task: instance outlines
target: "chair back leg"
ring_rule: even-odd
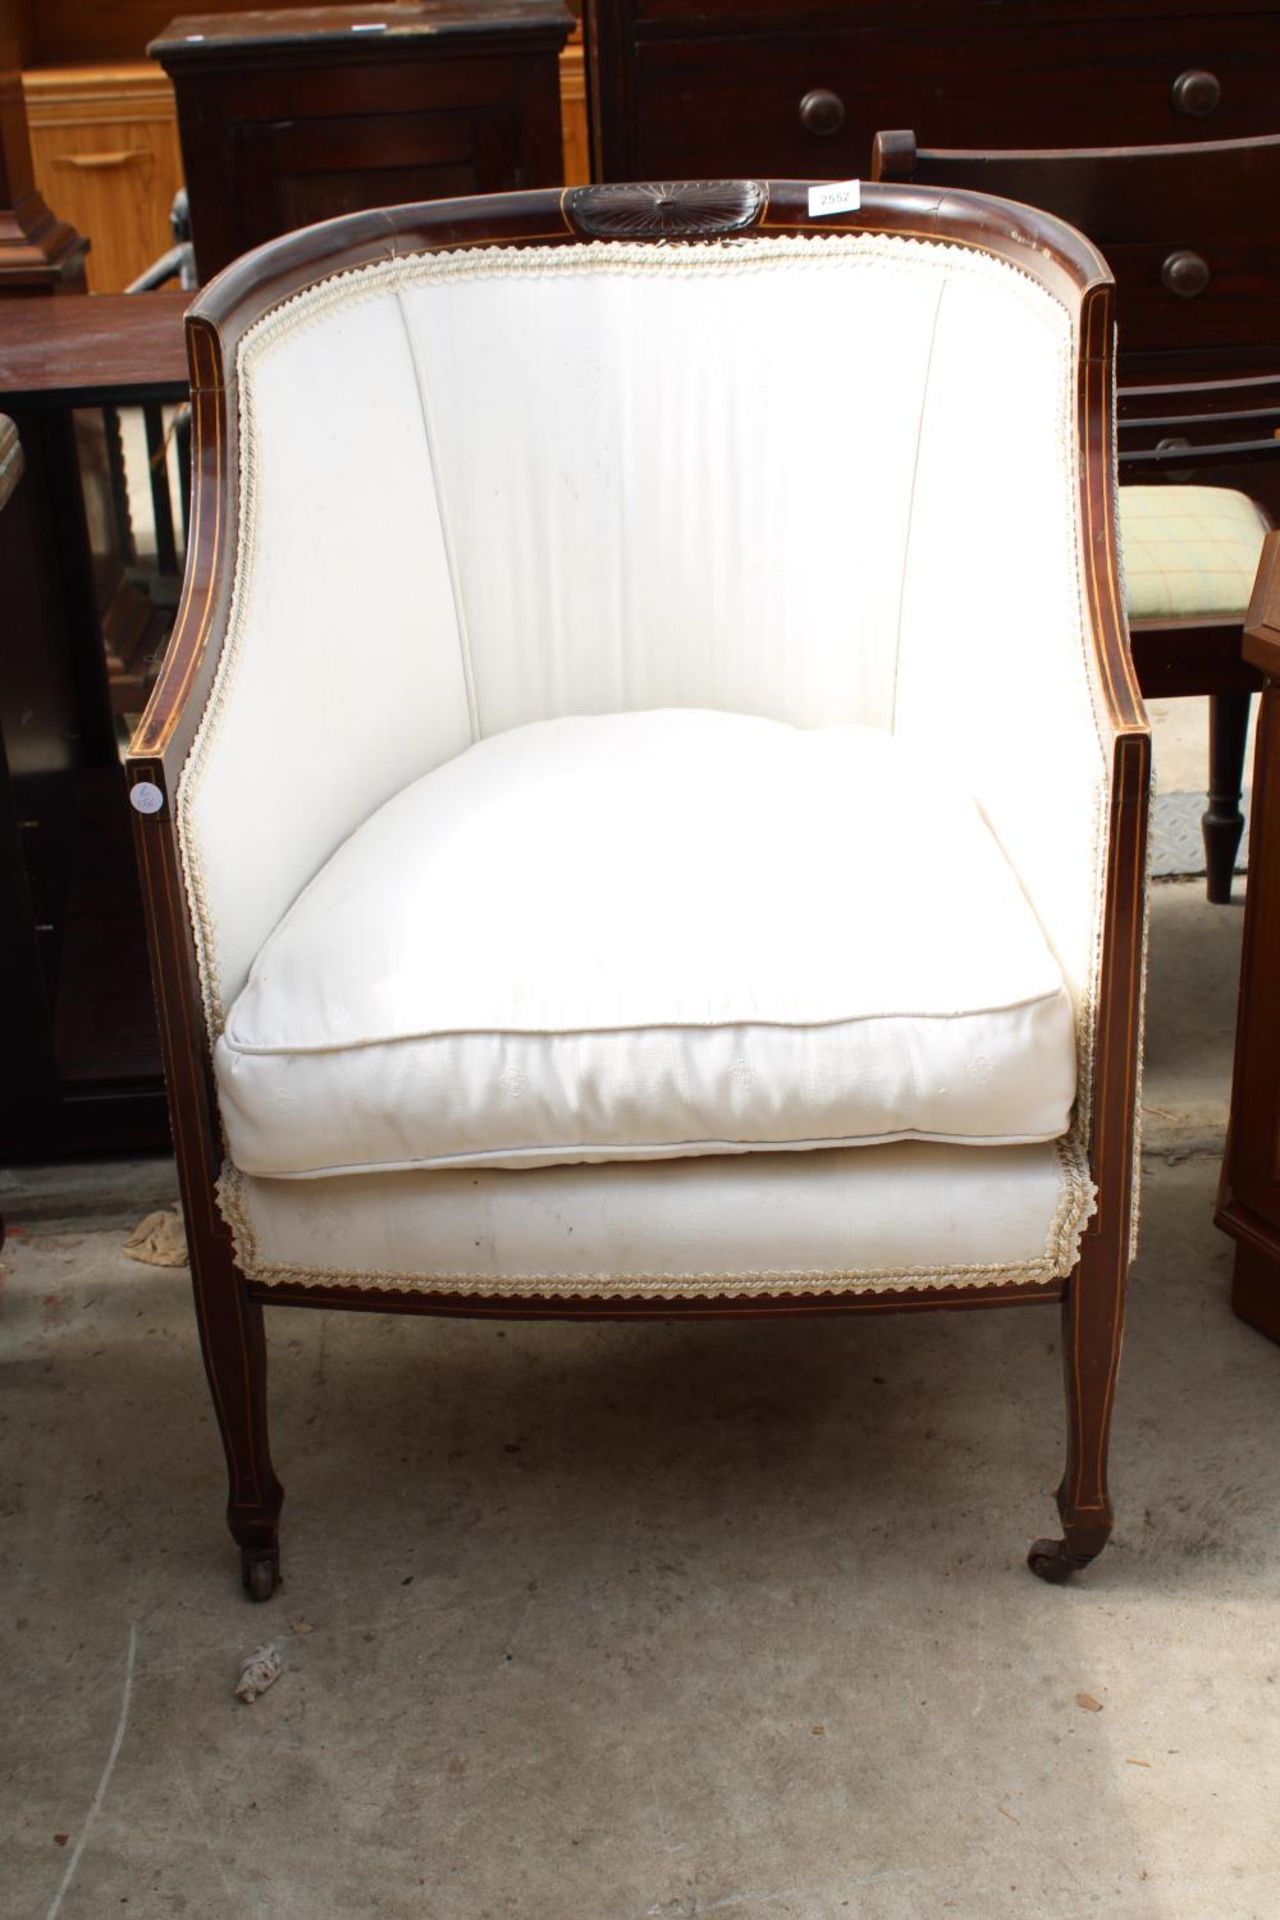
[[[1244,763],[1251,702],[1250,692],[1221,692],[1211,697],[1208,807],[1201,818],[1206,860],[1207,898],[1213,904],[1225,904],[1231,901],[1236,857],[1245,825],[1241,802],[1244,780]]]

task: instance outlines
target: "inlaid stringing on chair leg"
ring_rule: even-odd
[[[262,1306],[248,1297],[244,1282],[228,1255],[224,1261],[217,1250],[192,1248],[192,1280],[201,1345],[228,1469],[227,1525],[241,1549],[243,1583],[251,1599],[266,1600],[274,1593],[279,1577],[278,1521],[284,1494],[270,1458],[266,1390],[266,1350]]]

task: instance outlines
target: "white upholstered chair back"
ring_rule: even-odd
[[[241,527],[230,644],[180,794],[184,852],[196,900],[219,900],[200,927],[209,1011],[215,1028],[272,925],[340,841],[391,793],[482,736],[549,716],[668,706],[714,707],[809,725],[856,722],[929,736],[961,759],[1015,859],[1063,860],[1064,929],[1097,877],[1097,846],[1081,846],[1069,786],[1100,787],[1107,774],[1082,641],[1074,439],[1075,313],[1016,268],[972,248],[870,234],[669,247],[612,243],[472,251],[398,260],[344,274],[271,311],[240,342]],[[1054,780],[1071,844],[1055,849],[1033,791]],[[1059,957],[1082,995],[1091,969],[1090,937]],[[303,706],[306,764],[289,754],[288,715]],[[1053,715],[1053,739],[1025,725],[1034,712]]]

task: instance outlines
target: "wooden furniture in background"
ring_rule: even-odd
[[[146,48],[171,22],[175,0],[115,0],[109,5],[87,0],[4,0],[14,21],[13,43],[20,54],[31,139],[34,184],[47,209],[51,206],[91,244],[87,283],[93,291],[121,291],[170,245],[169,217],[174,195],[184,181],[173,87],[160,66],[144,58]],[[577,184],[590,178],[581,28],[577,23],[560,56],[559,79],[563,179]],[[222,16],[242,11],[238,0],[211,0],[201,12]],[[411,10],[404,0],[390,0],[389,22]],[[302,5],[289,2],[287,11],[302,12]]]
[[[0,409],[17,422],[26,469],[0,519],[4,644],[0,668],[0,1058],[0,1155],[142,1150],[166,1145],[167,1123],[137,881],[103,645],[104,611],[131,617],[109,518],[87,492],[77,420],[101,423],[103,407],[186,395],[181,319],[189,294],[161,292],[138,298],[16,299],[0,303]]]
[[[16,0],[0,0],[0,293],[83,291],[86,242],[71,226],[51,212],[38,189],[32,159],[21,78],[23,21]]]
[[[1184,142],[1175,145],[1009,149],[992,141],[977,149],[918,148],[915,132],[878,132],[871,150],[873,178],[980,190],[1044,208],[1082,229],[1103,249],[1117,277],[1120,388],[1146,381],[1180,382],[1190,390],[1235,373],[1280,374],[1276,316],[1280,304],[1280,136]],[[1264,416],[1234,415],[1224,407],[1220,415],[1237,439],[1253,485],[1280,489],[1280,455],[1260,466],[1255,463],[1272,438]],[[1186,448],[1142,453],[1125,440],[1120,457],[1150,479],[1164,466],[1228,467],[1231,458],[1182,457]],[[1280,422],[1280,404],[1273,403],[1269,416]]]
[[[1215,1223],[1236,1241],[1232,1303],[1237,1315],[1280,1343],[1280,532],[1268,535],[1245,627],[1244,654],[1263,680],[1257,735],[1235,1061],[1228,1140]]]
[[[591,154],[588,122],[583,38],[580,25],[575,30],[560,57],[560,93],[563,176],[565,184],[570,186],[588,183],[591,179]]]
[[[174,15],[173,0],[17,0],[22,29],[25,64],[64,64],[138,61],[149,41],[157,37]],[[243,11],[243,0],[204,0],[201,13],[219,14]],[[581,0],[567,0],[574,15],[581,15]],[[406,0],[387,0],[394,14]],[[309,0],[283,0],[284,5],[306,6]]]
[[[1277,122],[1276,66],[1280,56],[1280,7],[1234,0],[1203,0],[1192,8],[1166,0],[1125,0],[1088,8],[1076,0],[1021,0],[1015,7],[977,0],[747,0],[587,0],[588,69],[596,178],[712,178],[738,173],[834,178],[859,175],[877,128],[914,125],[929,145],[1010,146],[1145,143],[1275,132]]]
[[[1170,481],[1234,487],[1258,501],[1265,519],[1280,520],[1280,377],[1280,137],[1137,148],[996,150],[922,149],[911,131],[879,132],[872,146],[871,178],[984,191],[1043,208],[1086,231],[1107,257],[1117,279],[1120,473],[1129,484]],[[1251,692],[1261,680],[1240,654],[1248,584],[1242,580],[1237,607],[1130,620],[1135,663],[1145,696],[1211,695],[1209,807],[1203,816],[1209,900],[1230,900],[1235,858],[1244,826],[1240,803]]]
[[[93,241],[88,263],[88,285],[93,292],[121,292],[171,245],[170,208],[183,179],[173,92],[162,70],[150,61],[111,65],[28,69],[23,78],[35,175],[44,197]]]
[[[295,228],[350,211],[434,197],[556,184],[562,180],[559,59],[575,20],[559,0],[403,0],[393,7],[365,5],[185,16],[173,22],[149,48],[174,82],[198,273],[202,281],[255,245]]]
[[[57,205],[92,244],[87,264],[89,289],[96,292],[122,291],[171,245],[170,210],[183,178],[175,98],[170,81],[156,62],[137,60],[103,64],[28,69],[23,76],[35,181],[46,202]],[[563,174],[567,184],[582,184],[590,178],[583,51],[580,29],[563,49],[559,65]],[[172,0],[161,0],[162,23]]]

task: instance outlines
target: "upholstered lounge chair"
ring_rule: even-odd
[[[739,183],[538,193],[363,213],[269,244],[203,291],[188,317],[197,449],[190,568],[176,636],[129,759],[201,1336],[230,1473],[229,1522],[255,1599],[274,1590],[281,1491],[268,1457],[262,1306],[274,1303],[464,1314],[617,1318],[1064,1302],[1069,1436],[1059,1539],[1035,1543],[1034,1570],[1060,1580],[1100,1551],[1111,1528],[1105,1456],[1131,1242],[1149,742],[1119,614],[1112,463],[1112,282],[1098,254],[1067,226],[960,193],[865,188],[861,210],[811,218],[803,186]]]

